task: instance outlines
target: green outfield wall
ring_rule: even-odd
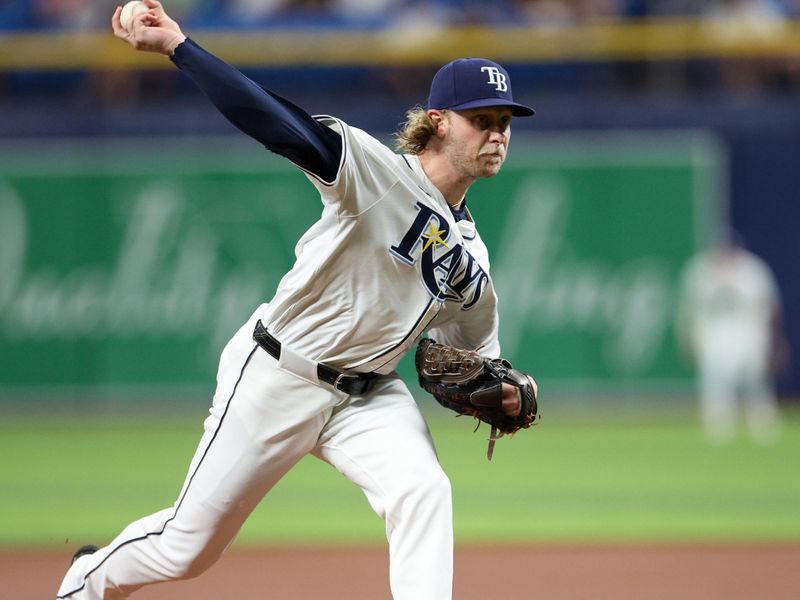
[[[103,140],[37,140],[4,145],[0,156],[0,400],[170,397],[178,399],[210,394],[221,347],[258,304],[269,299],[281,276],[293,263],[295,242],[322,212],[316,192],[300,172],[245,138],[216,138]],[[690,375],[679,359],[672,331],[677,272],[725,212],[725,153],[713,138],[698,132],[515,137],[511,157],[499,177],[475,184],[467,202],[492,255],[492,273],[500,296],[504,355],[535,372],[550,390],[664,391],[686,386]]]

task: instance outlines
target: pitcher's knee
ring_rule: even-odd
[[[446,474],[439,468],[419,473],[417,477],[410,484],[408,496],[419,509],[428,506],[432,510],[445,507],[449,512],[451,504],[451,486],[450,481]]]
[[[177,561],[172,561],[168,568],[170,572],[170,580],[185,580],[197,577],[203,573],[215,563],[217,558],[211,559],[200,555]]]
[[[214,548],[203,547],[201,544],[196,548],[185,548],[177,552],[173,550],[169,554],[169,558],[162,563],[162,567],[168,572],[168,579],[173,580],[182,580],[191,579],[199,576],[211,567],[220,557],[222,552]]]
[[[445,500],[449,503],[451,499],[452,491],[451,484],[449,478],[442,470],[438,470],[435,475],[430,478],[428,483],[429,493],[434,497],[441,500]]]
[[[218,557],[212,558],[214,559],[203,557],[198,557],[186,565],[181,574],[181,579],[189,579],[194,578],[200,575],[210,568],[216,561]]]

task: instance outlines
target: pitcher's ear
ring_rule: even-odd
[[[434,127],[435,135],[441,137],[443,134],[447,125],[446,111],[437,109],[430,109],[427,113],[430,120]]]

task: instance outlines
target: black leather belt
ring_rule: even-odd
[[[317,374],[319,379],[350,395],[358,395],[366,393],[372,386],[379,374],[373,373],[363,373],[352,375],[346,374],[334,368],[322,363],[317,363]],[[281,343],[273,336],[267,330],[259,319],[254,329],[253,338],[260,346],[276,360],[280,359],[281,351]]]

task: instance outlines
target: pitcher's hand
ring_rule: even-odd
[[[178,24],[166,14],[160,2],[156,0],[142,0],[149,9],[140,13],[133,18],[130,32],[122,27],[120,20],[121,6],[117,7],[112,17],[111,23],[115,36],[127,42],[137,50],[158,53],[168,56],[172,56],[176,47],[186,39]]]
[[[502,383],[502,403],[503,411],[509,416],[515,417],[519,415],[522,405],[519,388],[516,387],[507,383]],[[534,391],[534,397],[538,397],[538,386],[533,378],[528,375],[530,381]]]

